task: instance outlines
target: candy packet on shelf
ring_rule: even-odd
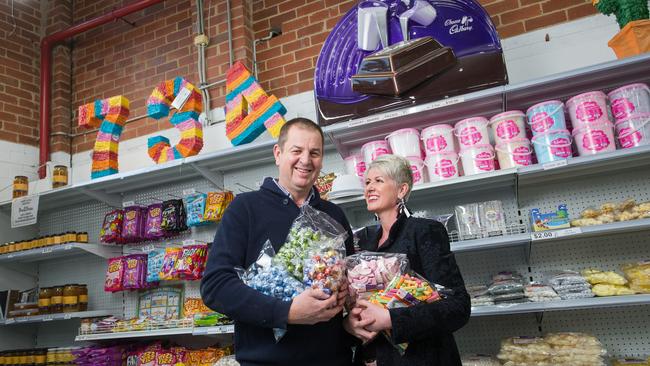
[[[138,206],[129,206],[124,209],[124,216],[122,228],[122,236],[125,243],[135,243],[143,240],[145,235],[144,234],[146,219],[146,208]]]
[[[124,215],[124,210],[118,209],[110,212],[106,214],[100,231],[100,238],[101,242],[108,243],[120,243],[122,240],[122,230]]]
[[[170,247],[165,249],[165,254],[162,265],[159,275],[160,280],[174,280],[179,278],[174,277],[174,269],[177,263],[182,256],[182,248],[174,247]]]
[[[163,237],[165,234],[161,226],[162,218],[162,204],[157,203],[152,205],[148,206],[146,215],[145,234],[145,238],[154,240]]]
[[[201,244],[199,245],[183,246],[180,258],[176,262],[173,270],[172,277],[185,280],[197,280],[201,278],[204,271],[207,258],[208,248],[207,244]]]
[[[217,222],[221,220],[226,209],[230,203],[234,198],[234,194],[230,191],[223,192],[208,192],[207,197],[205,208],[204,216],[204,220],[207,221]]]
[[[108,266],[106,275],[105,280],[105,286],[104,288],[105,292],[117,292],[123,290],[122,284],[123,282],[125,266],[124,263],[124,257],[118,257],[114,258],[110,258],[108,261]]]
[[[410,266],[406,254],[396,253],[382,253],[366,251],[346,257],[347,278],[349,286],[350,297],[353,303],[360,299],[366,299],[370,297],[372,293],[384,290],[393,278],[406,272]]]
[[[161,270],[163,265],[165,254],[165,249],[157,249],[148,253],[147,264],[147,274],[146,281],[151,283],[155,282],[160,281],[159,273]]]
[[[205,220],[204,216],[206,205],[207,195],[203,193],[195,193],[184,198],[184,201],[186,209],[187,218],[186,223],[188,227],[198,226],[207,224],[210,222]]]

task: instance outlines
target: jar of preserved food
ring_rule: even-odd
[[[38,247],[42,247],[46,246],[46,241],[45,237],[39,237],[38,240]]]
[[[63,289],[63,313],[78,312],[79,310],[79,286],[76,284],[66,284]]]
[[[16,251],[16,243],[14,242],[10,242],[9,245],[8,252],[11,253]]]
[[[44,288],[40,288],[39,293],[38,305],[39,309],[39,314],[49,314],[51,309],[50,308],[52,293],[52,289],[48,287],[42,287]]]
[[[29,195],[28,194],[28,192],[29,182],[28,177],[24,176],[15,176],[13,183],[13,199]]]
[[[67,166],[60,165],[56,165],[53,169],[53,177],[52,182],[53,188],[59,188],[67,185],[68,183],[68,171]]]
[[[48,349],[47,353],[46,358],[47,365],[55,365],[56,363],[57,353],[57,349],[53,348],[49,349]]]
[[[54,245],[54,236],[50,235],[45,237],[45,245],[48,246]]]
[[[88,243],[89,239],[89,236],[87,232],[80,232],[76,234],[77,238],[77,242],[84,243]]]
[[[64,287],[62,286],[56,286],[51,288],[52,294],[50,304],[50,313],[62,313],[63,311],[63,293]]]
[[[45,366],[47,363],[47,350],[43,349],[40,349],[35,351],[34,356],[34,366]]]
[[[20,365],[26,365],[27,363],[27,356],[28,352],[26,351],[22,351],[18,352],[18,357],[17,364]]]
[[[31,351],[28,351],[26,357],[26,361],[25,365],[33,366],[34,364],[35,353],[33,350],[29,350]]]
[[[76,240],[77,236],[75,232],[69,231],[70,232],[66,232],[65,237],[65,242],[69,243],[77,241]]]
[[[79,311],[87,311],[88,309],[88,291],[87,286],[86,284],[82,284],[80,285],[79,286],[79,294],[78,298],[79,304]]]

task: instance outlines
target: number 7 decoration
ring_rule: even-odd
[[[227,71],[226,84],[227,91],[225,108],[226,118],[226,134],[231,143],[235,146],[251,142],[266,130],[276,139],[285,121],[282,115],[286,114],[286,109],[275,96],[266,94],[257,81],[246,67],[241,62],[237,62]]]
[[[129,115],[129,100],[123,96],[115,96],[107,99],[97,100],[93,103],[86,104],[79,107],[79,126],[86,128],[95,128],[99,127],[92,155],[92,164],[91,179],[97,178],[117,173],[119,171],[118,166],[118,150],[120,137],[125,123]]]
[[[169,113],[170,106],[176,105],[176,98],[180,99],[178,109],[171,118],[169,122],[181,131],[181,141],[172,148],[168,138],[161,136],[152,137],[148,139],[148,154],[157,164],[198,154],[203,146],[203,129],[198,119],[202,109],[202,100],[201,93],[190,83],[180,76],[174,79],[165,81],[158,85],[153,91],[147,100],[147,113],[149,117],[156,119],[166,117]]]

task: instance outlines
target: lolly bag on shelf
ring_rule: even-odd
[[[283,266],[273,261],[275,255],[275,251],[270,241],[267,240],[259,254],[257,260],[246,269],[240,268],[235,268],[242,281],[248,286],[268,296],[274,297],[283,301],[290,301],[304,291],[305,287],[302,283],[289,274]],[[276,341],[280,341],[287,329],[274,328],[274,334]]]
[[[124,257],[117,257],[115,258],[110,258],[108,261],[108,266],[105,279],[105,286],[104,288],[105,292],[116,292],[124,290],[122,286],[123,282],[125,269]]]
[[[552,350],[550,345],[541,337],[536,337],[522,336],[520,337],[513,337],[505,339],[501,343],[501,348],[497,358],[505,365],[542,365],[551,366],[550,360],[552,355]]]
[[[122,237],[125,243],[135,243],[144,240],[144,232],[146,217],[146,208],[138,206],[131,206],[124,209],[122,232]]]
[[[308,254],[303,263],[303,283],[311,288],[321,290],[329,295],[337,291],[345,281],[345,258],[346,252],[343,240],[332,240],[329,239],[325,240],[312,242],[311,246],[308,250]]]
[[[208,251],[208,247],[207,244],[198,244],[200,245],[183,246],[180,258],[176,261],[172,273],[172,277],[184,280],[197,280],[202,278],[206,263]]]
[[[100,231],[100,238],[101,242],[108,243],[120,243],[122,240],[122,230],[124,215],[124,210],[118,209],[110,212],[106,214]]]
[[[624,277],[617,273],[612,271],[601,271],[596,269],[590,268],[581,271],[581,275],[592,285],[602,284],[617,285],[626,285],[627,281]]]
[[[150,283],[154,283],[160,281],[159,273],[162,269],[165,256],[165,249],[157,249],[148,253],[147,264],[147,274],[146,281]]]
[[[440,300],[441,298],[451,294],[451,290],[444,288],[443,286],[431,284],[425,279],[413,271],[394,277],[383,291],[375,293],[369,298],[369,302],[387,309],[399,308],[415,306],[419,304],[430,303]],[[393,345],[402,356],[408,347],[408,343]],[[389,331],[385,331],[384,334],[390,342],[391,336]]]
[[[161,226],[162,218],[162,204],[157,203],[148,206],[147,208],[145,228],[145,239],[150,239],[155,240],[163,237],[165,233]]]
[[[345,255],[345,248],[344,243],[347,238],[347,234],[344,228],[340,224],[325,213],[318,210],[308,205],[301,207],[301,212],[294,221],[291,227],[284,244],[273,259],[275,265],[281,266],[297,279],[303,281],[303,269],[304,261],[307,257],[311,249],[335,248],[335,250],[343,249],[343,255]]]
[[[204,220],[207,221],[217,222],[221,220],[226,209],[234,197],[233,193],[229,191],[223,192],[208,192],[204,215]]]
[[[406,272],[410,266],[406,254],[394,253],[381,253],[364,251],[346,258],[347,277],[350,296],[353,303],[360,299],[366,299],[370,297],[372,293],[384,290],[393,278]]]
[[[187,220],[186,224],[189,227],[204,225],[211,223],[205,220],[204,215],[206,207],[207,195],[203,193],[196,193],[185,197],[184,200],[187,216]]]
[[[628,280],[635,285],[650,286],[650,260],[631,264],[623,265],[621,268]]]
[[[182,257],[182,248],[174,247],[170,247],[165,249],[165,256],[164,256],[161,269],[159,273],[159,280],[175,280],[180,278],[174,277],[175,274],[174,269],[177,263]]]

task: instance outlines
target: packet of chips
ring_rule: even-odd
[[[118,209],[110,212],[106,214],[100,232],[100,240],[105,243],[120,243],[122,240],[122,230],[124,214],[124,210]]]
[[[162,267],[158,277],[162,280],[175,280],[174,273],[174,269],[178,260],[182,257],[182,248],[172,247],[165,249],[165,254]]]
[[[235,197],[231,191],[226,191],[224,192],[209,192],[207,195],[207,199],[205,211],[204,216],[204,221],[211,221],[216,222],[221,221],[224,212],[227,207],[233,199]]]
[[[123,285],[124,271],[124,257],[116,257],[108,260],[108,266],[105,281],[105,285],[104,290],[107,292],[117,292],[123,290],[122,283]]]
[[[161,226],[162,220],[162,204],[156,203],[148,206],[147,210],[145,232],[145,238],[154,240],[163,237],[165,234]]]
[[[206,207],[207,195],[203,193],[197,193],[188,196],[184,198],[187,215],[187,226],[191,227],[196,226],[204,225],[210,222],[205,220],[204,215]]]

